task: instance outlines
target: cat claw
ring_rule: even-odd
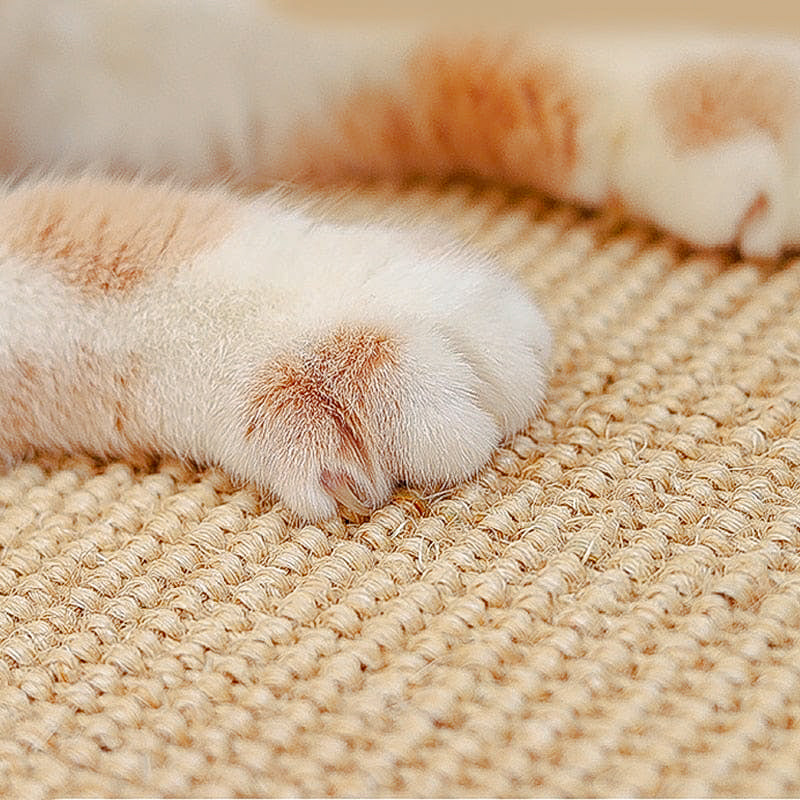
[[[328,470],[323,470],[320,475],[320,481],[324,489],[342,508],[359,516],[369,516],[370,510],[355,493],[349,478],[344,472],[332,472]]]

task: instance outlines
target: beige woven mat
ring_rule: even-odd
[[[0,794],[31,798],[59,795],[476,795],[786,795],[800,790],[800,261],[769,268],[683,252],[675,243],[641,229],[621,227],[610,214],[589,217],[569,208],[457,187],[442,193],[416,188],[393,200],[408,210],[425,208],[499,250],[541,300],[557,331],[555,371],[545,415],[499,451],[492,466],[470,483],[429,498],[405,489],[366,524],[292,528],[285,513],[210,471],[199,474],[173,463],[149,470],[77,461],[26,464],[0,479]],[[365,208],[386,205],[393,196],[380,188],[353,198]]]

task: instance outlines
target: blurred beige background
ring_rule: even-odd
[[[280,0],[280,4],[288,10],[316,16],[386,20],[423,16],[439,18],[470,19],[503,23],[532,22],[557,23],[584,23],[592,25],[622,25],[627,23],[725,30],[800,34],[800,0],[752,0],[729,2],[721,0],[662,0],[612,0],[597,2],[582,0],[553,0],[546,2],[527,0],[383,0],[377,3],[366,0]]]

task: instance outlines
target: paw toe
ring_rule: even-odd
[[[341,328],[305,349],[274,361],[260,373],[251,388],[247,428],[249,440],[262,451],[264,485],[277,493],[293,510],[311,520],[332,516],[339,508],[360,516],[385,501],[398,480],[429,486],[453,482],[471,475],[488,459],[501,437],[495,420],[476,403],[479,380],[464,359],[450,347],[446,339],[429,330],[400,334],[363,327]]]

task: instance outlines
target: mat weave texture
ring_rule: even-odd
[[[285,509],[229,483],[221,473],[164,462],[151,469],[73,459],[28,463],[0,476],[0,796],[31,798],[84,794],[172,796],[265,795],[797,795],[800,785],[800,260],[764,266],[689,251],[665,236],[621,223],[610,211],[594,216],[541,200],[457,186],[447,189],[365,190],[352,198],[359,208],[423,209],[496,250],[541,301],[556,333],[555,369],[544,415],[499,450],[491,466],[470,482],[430,497],[405,488],[365,523],[293,527]]]

